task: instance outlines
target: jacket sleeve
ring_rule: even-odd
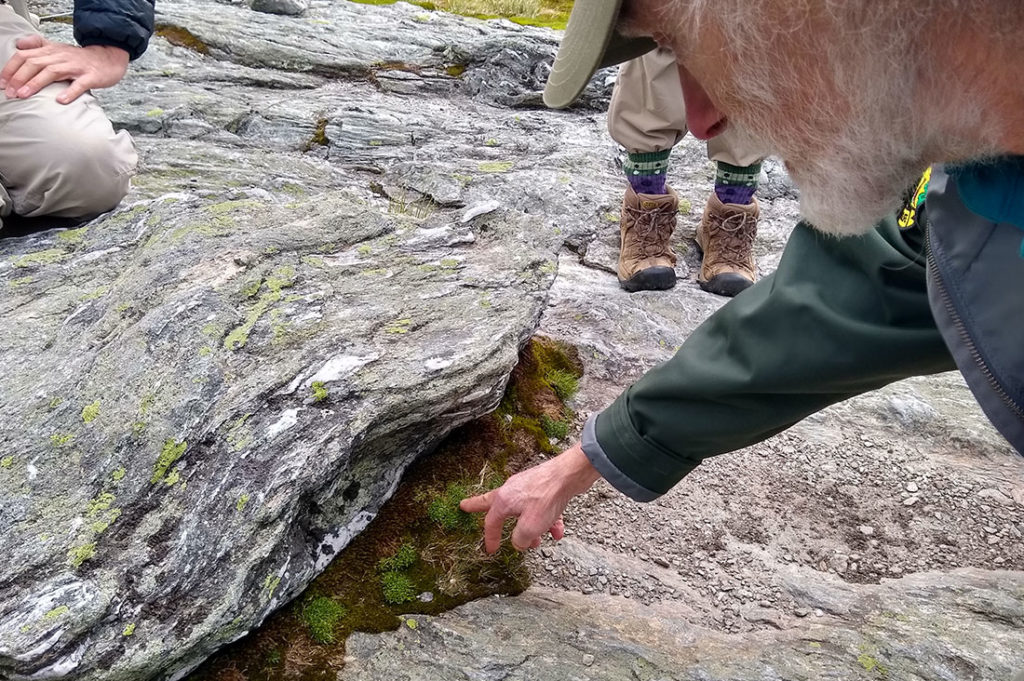
[[[154,29],[154,0],[74,0],[74,37],[81,46],[97,45],[119,47],[128,52],[131,60],[136,59],[144,53]]]
[[[666,492],[707,457],[738,449],[768,438],[829,405],[908,376],[934,373],[956,368],[932,317],[927,296],[923,233],[916,227],[902,233],[891,219],[863,237],[836,239],[799,224],[791,237],[776,272],[726,304],[691,335],[673,359],[649,372],[619,397],[608,409],[589,420],[584,428],[583,449],[600,473],[615,487],[636,500],[649,501]]]

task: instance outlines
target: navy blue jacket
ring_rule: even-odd
[[[81,46],[96,45],[118,47],[128,52],[132,61],[144,53],[154,29],[154,0],[74,0],[74,37]]]

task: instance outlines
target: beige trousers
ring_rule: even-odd
[[[685,106],[674,54],[669,50],[660,48],[622,65],[615,87],[608,113],[608,127],[610,135],[630,153],[649,153],[667,150],[675,146],[687,133]],[[749,150],[733,142],[727,132],[708,141],[708,155],[711,160],[720,161],[739,167],[746,167],[762,160],[758,152]]]
[[[0,216],[9,215],[12,211],[24,216],[90,217],[114,208],[126,194],[138,160],[131,137],[124,131],[116,132],[94,97],[88,92],[66,106],[55,99],[66,87],[66,83],[53,83],[26,100],[8,99],[0,90]],[[34,24],[5,4],[0,6],[0,69],[6,64],[14,52],[17,39],[38,32]]]

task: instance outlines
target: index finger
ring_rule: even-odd
[[[18,70],[24,62],[25,58],[23,54],[17,51],[16,50],[0,73],[0,84],[5,88],[10,79]]]
[[[484,512],[489,510],[492,504],[494,491],[492,490],[484,494],[463,499],[460,503],[460,507],[464,512],[471,513]]]

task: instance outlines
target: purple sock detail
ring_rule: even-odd
[[[656,175],[627,175],[627,178],[634,191],[638,194],[650,194],[659,195],[666,194],[666,183],[664,174]]]
[[[715,185],[715,192],[720,201],[725,204],[731,204],[746,205],[750,204],[756,191],[756,187],[752,187],[733,185]]]

